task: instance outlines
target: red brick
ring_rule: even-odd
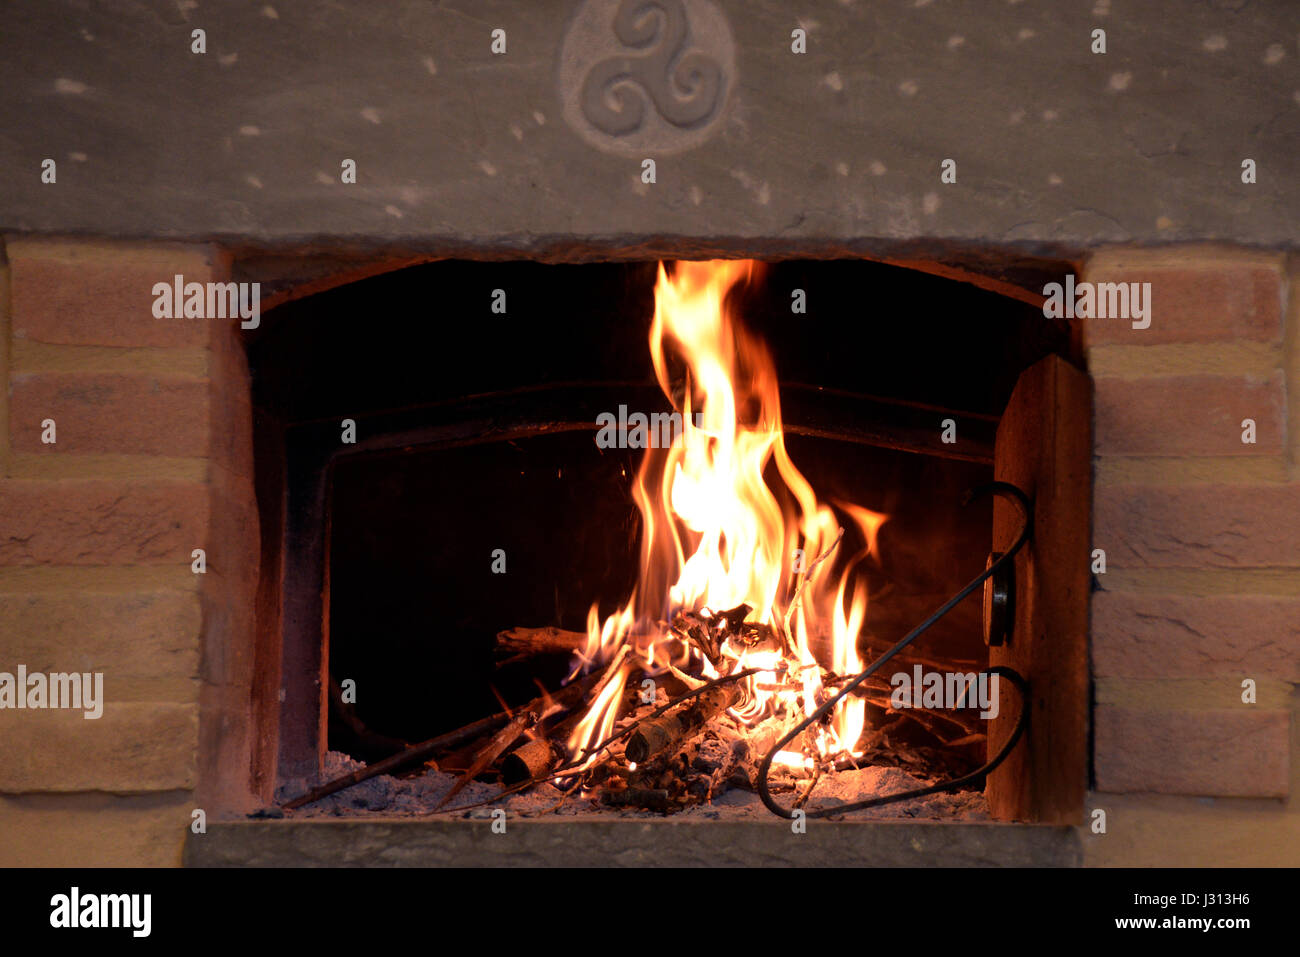
[[[1172,712],[1098,705],[1095,715],[1095,765],[1098,791],[1137,792],[1235,797],[1286,797],[1289,786],[1289,712],[1255,710],[1244,704],[1239,710]]]
[[[1300,485],[1220,485],[1152,486],[1123,485],[1098,487],[1095,492],[1093,545],[1106,550],[1108,563],[1117,567],[1241,567],[1300,566]]]
[[[204,456],[208,449],[208,383],[204,380],[160,376],[93,373],[45,373],[14,376],[10,412],[12,447],[18,451],[110,453],[136,453],[175,456]],[[41,443],[41,422],[50,417],[57,423],[57,442],[51,446]]]
[[[1159,678],[1195,678],[1225,675],[1272,678],[1300,684],[1300,598],[1261,596],[1230,596],[1200,597],[1106,592],[1095,592],[1092,603],[1092,639],[1094,677]]]
[[[1281,338],[1283,275],[1278,267],[1252,263],[1207,263],[1203,265],[1175,266],[1112,265],[1087,270],[1082,279],[1091,282],[1151,282],[1150,328],[1134,329],[1128,319],[1086,319],[1086,338],[1089,344],[1116,343],[1143,345],[1176,342],[1204,342],[1243,339],[1272,342]]]
[[[1265,381],[1250,378],[1206,375],[1159,377],[1139,379],[1100,378],[1095,380],[1096,449],[1097,453],[1164,456],[1183,455],[1239,455],[1278,454],[1284,449],[1285,393],[1283,378],[1280,372]],[[1242,421],[1248,417],[1256,422],[1256,443],[1242,443]]]
[[[113,346],[206,346],[212,333],[209,323],[223,321],[189,318],[160,319],[153,316],[153,285],[159,282],[171,282],[178,272],[188,281],[223,281],[225,269],[218,255],[200,247],[175,247],[159,245],[127,245],[112,247],[101,244],[14,240],[7,245],[11,277],[12,335],[48,343]]]
[[[81,565],[122,564],[161,564],[190,561],[191,549],[204,546],[209,517],[208,490],[203,484],[178,481],[143,482],[62,480],[0,480],[0,565],[21,565],[41,563]]]

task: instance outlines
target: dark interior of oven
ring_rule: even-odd
[[[355,704],[328,708],[328,747],[369,761],[534,696],[539,683],[553,689],[570,669],[564,657],[497,668],[492,639],[503,628],[550,625],[581,632],[593,601],[605,615],[626,598],[636,576],[639,517],[629,489],[643,452],[601,448],[594,441],[596,415],[623,404],[649,412],[669,409],[656,386],[647,343],[657,265],[648,262],[581,264],[440,261],[349,284],[272,309],[250,353],[260,443],[306,422],[336,441],[344,418],[357,422],[357,443],[323,451],[323,598],[321,627],[330,684],[355,681]],[[1067,333],[1035,307],[959,281],[858,259],[775,262],[734,297],[741,321],[766,342],[780,375],[787,449],[823,501],[848,500],[891,516],[880,532],[879,562],[859,566],[871,583],[863,655],[898,639],[983,568],[991,537],[991,501],[962,507],[962,492],[992,478],[992,436],[1019,373],[1046,354],[1067,352]],[[926,634],[918,651],[969,670],[987,664],[978,593]],[[956,420],[959,441],[948,447],[939,440],[943,419]],[[506,574],[492,573],[493,550],[506,552]],[[790,310],[795,289],[806,291],[806,313]],[[505,314],[491,311],[495,289],[505,291]]]

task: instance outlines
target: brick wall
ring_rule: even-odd
[[[1093,319],[1084,324],[1088,360],[1096,385],[1094,547],[1106,550],[1107,566],[1093,599],[1091,636],[1094,689],[1094,791],[1090,807],[1106,810],[1107,833],[1085,839],[1091,864],[1295,864],[1300,858],[1300,810],[1297,806],[1296,686],[1300,681],[1300,367],[1297,268],[1281,255],[1202,247],[1105,251],[1091,257],[1081,278],[1092,282],[1152,282],[1151,328],[1135,329],[1123,319]],[[1242,443],[1244,418],[1256,421],[1256,443]],[[1246,677],[1256,682],[1256,704],[1241,701]]]
[[[0,671],[103,671],[107,704],[98,722],[60,711],[0,711],[0,864],[176,864],[194,807],[215,815],[252,806],[245,774],[255,747],[249,712],[258,553],[247,372],[237,322],[153,318],[151,287],[177,273],[198,282],[226,278],[227,258],[206,247],[9,239],[0,272]],[[1295,687],[1300,681],[1300,427],[1300,359],[1300,269],[1280,256],[1205,248],[1111,252],[1091,257],[1082,280],[1153,282],[1152,327],[1136,331],[1124,320],[1093,320],[1084,329],[1090,369],[1096,380],[1095,544],[1108,559],[1092,604],[1095,807],[1107,812],[1107,832],[1085,838],[1092,864],[1293,863],[1300,859]],[[192,549],[207,549],[207,574],[191,572]],[[41,421],[56,419],[58,443],[41,442]],[[1241,443],[1241,419],[1256,421],[1257,443]],[[1257,703],[1241,702],[1243,677],[1257,682]]]
[[[152,286],[179,273],[189,281],[223,280],[229,271],[228,259],[211,248],[158,244],[103,244],[10,238],[0,273],[0,670],[103,672],[105,705],[98,721],[71,711],[0,711],[0,864],[177,864],[194,807],[213,813],[244,808],[253,800],[241,779],[213,774],[216,760],[247,768],[252,596],[258,570],[247,373],[236,321],[154,318]],[[194,548],[207,551],[207,574],[190,570]],[[42,420],[56,422],[56,443],[42,443]]]

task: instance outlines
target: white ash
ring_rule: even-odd
[[[425,773],[407,777],[381,775],[362,781],[291,813],[300,817],[340,816],[363,812],[379,812],[399,816],[424,816],[430,814],[451,789],[459,776],[429,769]],[[548,810],[560,801],[564,794],[550,784],[544,783],[491,804],[520,815],[531,815]],[[330,751],[325,757],[321,774],[314,780],[293,782],[297,789],[283,789],[298,794],[355,770],[364,768],[365,764],[343,753]],[[448,804],[452,808],[488,801],[501,791],[499,786],[472,780]],[[485,813],[490,816],[491,808],[484,806]]]
[[[458,778],[453,774],[432,770],[408,777],[375,776],[288,814],[297,817],[352,816],[371,813],[402,817],[430,816]],[[548,815],[607,818],[611,815],[638,818],[665,817],[658,812],[601,807],[591,798],[564,792],[547,782],[492,802],[500,787],[472,780],[454,797],[447,808],[438,812],[438,817],[490,817],[494,808],[505,809],[508,818],[527,818]],[[934,784],[895,767],[868,767],[823,775],[805,806],[809,809],[837,806]],[[850,812],[844,819],[894,819],[990,821],[986,800],[980,791],[939,792],[901,802]],[[726,821],[773,818],[756,793],[732,786],[708,803],[695,805],[673,814],[673,818]],[[366,766],[345,754],[329,751],[319,778],[292,782],[276,796],[283,801],[324,782]],[[785,788],[774,797],[788,808],[807,785],[807,780],[794,780],[799,792]],[[725,742],[701,741],[701,748],[725,747]]]

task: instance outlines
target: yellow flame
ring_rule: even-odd
[[[705,678],[752,667],[763,670],[747,681],[747,693],[733,715],[751,724],[781,711],[802,719],[824,699],[823,668],[837,675],[853,675],[864,668],[856,647],[868,607],[865,583],[849,579],[854,562],[834,554],[818,569],[812,565],[836,541],[841,524],[830,507],[821,503],[786,451],[775,367],[765,346],[729,315],[726,298],[735,285],[756,275],[758,264],[746,261],[679,262],[672,276],[660,264],[649,341],[657,381],[681,418],[681,429],[668,447],[648,447],[632,492],[642,518],[639,581],[626,605],[602,621],[595,605],[588,616],[588,645],[575,664],[575,674],[599,664],[617,668],[569,740],[572,753],[580,752],[608,736],[616,719],[615,709],[631,667],[621,649],[632,646],[639,667],[649,672],[695,663]],[[681,612],[715,613],[744,604],[752,609],[746,620],[773,628],[785,647],[723,648],[723,659],[716,666],[662,627]],[[847,697],[836,710],[829,734],[816,735],[818,758],[853,750],[864,728],[865,708],[862,699]],[[842,505],[874,554],[884,516],[855,505]],[[766,476],[771,466],[783,495],[780,500]],[[838,558],[843,569],[837,582],[829,571]],[[806,756],[795,754],[791,763],[803,766]],[[791,634],[783,635],[787,615]]]
[[[622,696],[629,670],[623,655],[619,655],[611,665],[612,671],[604,682],[587,712],[578,723],[571,734],[568,743],[571,752],[579,753],[583,764],[591,763],[599,756],[595,752],[585,753],[597,747],[609,737],[617,717],[617,705]]]

